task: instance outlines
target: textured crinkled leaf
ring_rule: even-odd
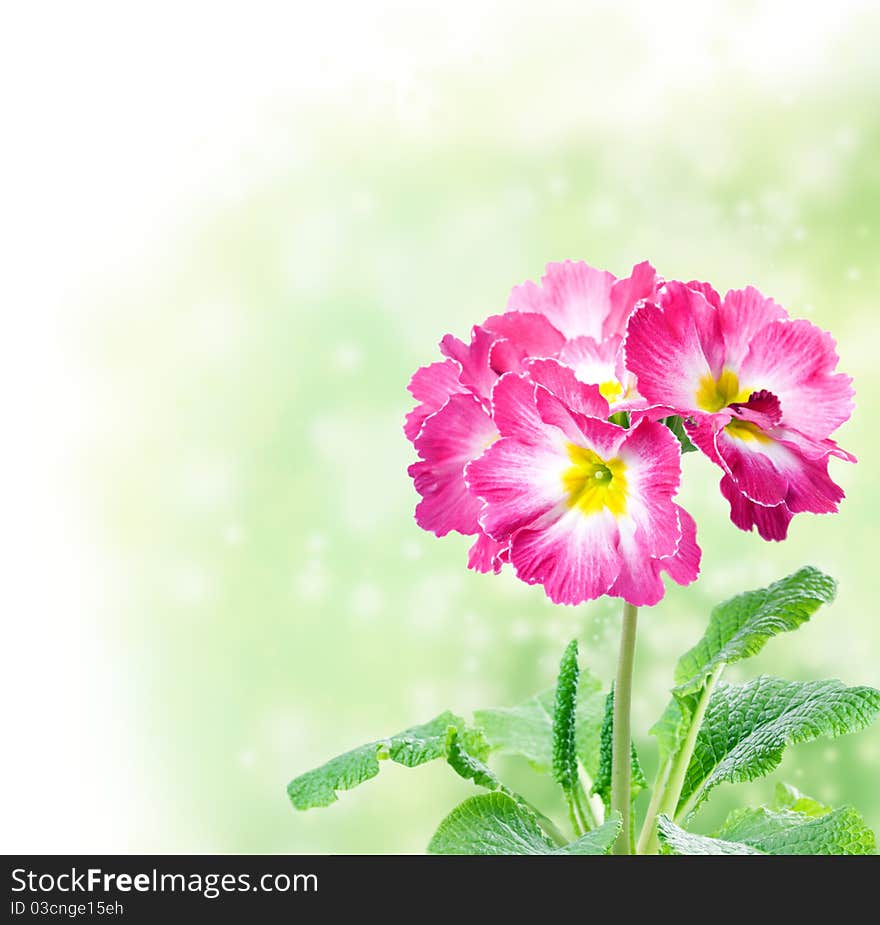
[[[742,809],[732,813],[717,834],[719,838],[745,844],[769,854],[782,855],[860,855],[873,854],[875,849],[874,835],[857,811],[849,806],[816,815],[784,809],[777,812],[762,807],[755,809]]]
[[[456,727],[450,726],[447,733],[446,748],[446,757],[449,764],[460,776],[490,790],[496,790],[501,787],[501,783],[495,774],[477,757],[469,752],[463,744],[463,738]]]
[[[616,837],[620,826],[619,819],[614,819],[574,842],[561,848],[556,848],[542,832],[534,814],[516,800],[500,791],[469,798],[453,810],[441,823],[428,845],[428,853],[442,855],[522,855],[605,854]]]
[[[712,672],[721,664],[728,664],[757,654],[769,639],[780,633],[792,631],[808,620],[821,605],[833,601],[836,590],[836,581],[813,567],[805,567],[767,587],[738,595],[717,605],[711,613],[709,625],[702,639],[679,660],[675,673],[676,695],[683,696],[699,692]]]
[[[447,731],[446,752],[447,762],[459,776],[489,790],[501,792],[513,799],[538,821],[539,825],[547,831],[554,831],[553,822],[542,814],[517,793],[504,785],[491,769],[478,757],[468,749],[470,734],[475,730],[467,729],[462,733],[455,726],[450,726]]]
[[[474,726],[465,724],[457,727],[459,733],[462,747],[471,755],[484,762],[488,759],[492,749],[485,737],[482,730]]]
[[[317,807],[327,806],[338,800],[337,791],[351,789],[379,774],[380,769],[378,755],[381,742],[373,742],[335,757],[323,765],[304,774],[291,781],[287,788],[289,797],[295,808],[301,810]]]
[[[613,745],[613,717],[614,693],[612,688],[606,698],[603,722],[600,737],[600,758],[598,771],[593,784],[591,792],[600,796],[607,810],[610,806],[611,792]],[[639,761],[634,744],[631,743],[631,799],[635,799],[639,792],[647,786],[647,782]]]
[[[556,689],[552,727],[553,739],[553,777],[567,795],[571,795],[577,782],[576,721],[576,707],[579,671],[577,661],[578,648],[576,640],[572,640],[566,648],[561,661]]]
[[[553,715],[555,700],[555,688],[551,688],[514,707],[478,710],[474,715],[475,722],[493,750],[506,754],[524,757],[540,773],[549,773],[553,766]],[[601,725],[601,709],[604,699],[600,693],[600,682],[585,669],[581,669],[578,685],[576,735],[576,746],[589,774],[590,769],[585,758],[589,757],[591,745],[598,745],[598,730]],[[597,767],[598,753],[597,747],[593,762]]]
[[[621,827],[621,821],[619,813],[615,813],[604,822],[604,823],[573,842],[560,848],[555,849],[552,853],[558,855],[603,855],[607,854],[620,833]]]
[[[445,756],[446,752],[447,729],[452,726],[462,730],[465,726],[464,721],[447,710],[427,723],[412,727],[388,739],[387,751],[389,759],[408,767],[414,767]]]
[[[338,799],[336,791],[349,790],[379,774],[379,760],[387,758],[410,768],[446,756],[447,731],[451,725],[460,730],[465,729],[464,721],[448,710],[427,723],[409,728],[389,738],[366,744],[336,757],[321,766],[295,778],[288,786],[288,795],[295,808],[302,810],[330,805]]]
[[[834,580],[812,567],[805,567],[765,588],[744,593],[721,603],[713,609],[709,625],[702,639],[679,660],[675,673],[676,686],[672,698],[658,721],[649,731],[658,738],[661,761],[676,753],[686,735],[702,689],[711,674],[723,664],[734,662],[758,653],[773,635],[794,630],[809,618],[821,604],[833,600],[836,588]]]
[[[428,846],[428,853],[446,855],[512,855],[551,854],[554,849],[552,842],[543,834],[534,815],[512,798],[499,792],[470,797],[454,809],[440,824]]]
[[[696,451],[697,447],[690,440],[684,426],[681,416],[675,415],[662,419],[661,422],[675,435],[679,442],[682,454]]]
[[[848,687],[838,680],[792,682],[772,677],[762,676],[741,686],[720,683],[715,689],[696,740],[693,755],[686,774],[678,812],[693,798],[693,809],[720,783],[749,781],[769,773],[780,763],[785,746],[813,740],[821,736],[834,737],[863,729],[870,724],[880,709],[880,691],[867,687]]]
[[[773,803],[771,809],[777,811],[785,809],[811,816],[821,816],[831,812],[831,807],[821,803],[802,793],[796,788],[786,783],[780,782],[776,784]]]
[[[805,807],[807,812],[800,812],[789,809],[772,810],[765,807],[741,809],[731,813],[720,830],[711,837],[694,834],[681,829],[664,816],[658,817],[658,834],[668,853],[681,854],[761,854],[784,855],[869,855],[875,852],[875,837],[857,811],[848,806],[832,810],[782,784],[782,790],[777,789],[777,800]]]
[[[744,844],[689,832],[678,826],[662,813],[657,819],[657,832],[664,854],[681,855],[762,855],[764,852]]]

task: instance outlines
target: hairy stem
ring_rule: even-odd
[[[617,672],[614,693],[613,716],[611,792],[611,809],[620,813],[622,820],[622,828],[613,849],[613,854],[631,854],[631,696],[638,609],[628,603],[624,603],[623,618]]]

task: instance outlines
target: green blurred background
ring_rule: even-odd
[[[875,480],[880,379],[876,358],[880,168],[880,93],[876,13],[863,3],[811,14],[795,4],[724,3],[707,8],[551,3],[371,8],[367,33],[348,20],[291,36],[290,58],[311,44],[317,81],[276,96],[257,124],[241,183],[212,193],[168,229],[159,257],[131,260],[90,287],[74,340],[98,425],[79,448],[77,490],[96,532],[95,569],[107,578],[107,611],[88,631],[112,647],[117,686],[101,695],[124,706],[125,764],[109,734],[107,768],[135,767],[148,788],[127,795],[138,806],[110,846],[121,850],[286,852],[420,852],[443,814],[473,790],[438,765],[410,771],[395,766],[326,810],[297,815],[285,800],[286,781],[334,754],[437,714],[514,703],[552,683],[563,646],[577,635],[584,663],[607,681],[612,672],[619,622],[618,603],[604,600],[575,609],[556,607],[511,576],[478,576],[465,570],[467,539],[426,535],[413,522],[414,493],[405,470],[413,455],[401,432],[410,372],[435,357],[437,340],[503,308],[511,286],[540,275],[546,261],[577,257],[621,275],[647,257],[666,278],[708,278],[720,289],[751,284],[836,334],[843,369],[855,377],[859,408],[838,436],[861,464],[831,463],[848,496],[838,517],[798,516],[786,544],[768,544],[731,526],[714,467],[696,453],[684,460],[683,503],[697,518],[704,565],[698,585],[671,591],[640,620],[634,712],[643,762],[653,770],[657,752],[646,730],[664,703],[676,657],[699,637],[712,603],[811,562],[840,579],[839,600],[796,634],[772,641],[761,656],[730,671],[732,679],[767,671],[801,679],[836,675],[852,683],[879,684],[880,626],[874,597],[880,499]],[[851,738],[796,747],[773,777],[746,787],[721,787],[699,818],[705,831],[743,800],[766,800],[780,778],[823,800],[852,802],[880,831],[879,726]],[[525,768],[509,763],[510,779],[553,808],[551,789],[526,783]],[[94,804],[98,816],[128,801]]]

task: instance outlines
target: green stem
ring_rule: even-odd
[[[584,835],[592,829],[587,818],[584,812],[584,808],[579,795],[575,789],[572,795],[572,799],[573,809],[578,821]]]
[[[687,735],[672,764],[659,806],[658,813],[663,813],[672,818],[677,817],[677,810],[688,768],[690,764],[698,734],[714,689],[726,665],[722,662],[709,677],[704,687],[691,719]],[[653,818],[647,817],[644,824],[650,827],[650,837],[645,840],[645,853],[654,854],[658,849],[658,842]]]
[[[614,691],[612,750],[611,796],[611,810],[619,812],[622,820],[622,828],[613,849],[614,854],[625,855],[631,853],[631,721],[630,717],[633,668],[638,610],[629,603],[624,603],[624,609],[617,672]]]
[[[664,796],[671,769],[671,756],[668,756],[663,762],[658,770],[652,790],[652,796],[638,840],[636,854],[641,855],[652,853],[651,846],[656,834],[655,829],[655,822],[660,809],[661,802]]]
[[[573,795],[568,797],[569,820],[574,834],[575,840],[585,834],[585,830],[582,826],[582,821],[577,811],[576,801]]]
[[[556,825],[545,815],[538,810],[533,805],[526,803],[527,807],[533,811],[538,821],[540,826],[556,845],[558,847],[563,847],[569,843],[569,841]]]
[[[592,786],[592,782],[587,774],[579,770],[576,793],[578,794],[579,804],[581,807],[582,815],[586,820],[588,829],[592,829],[597,827],[602,823],[597,815],[589,795]],[[587,780],[585,785],[582,775]]]

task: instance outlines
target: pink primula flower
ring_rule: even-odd
[[[854,396],[850,377],[834,371],[838,361],[833,338],[806,320],[791,320],[779,305],[751,287],[729,291],[723,300],[709,284],[670,282],[662,289],[656,304],[643,304],[630,318],[625,344],[626,363],[654,417],[680,413],[692,442],[725,472],[720,487],[731,506],[731,520],[743,530],[756,529],[765,540],[784,540],[792,515],[801,512],[835,512],[844,492],[827,475],[829,455],[855,461],[828,438],[851,414]]]
[[[549,323],[562,341],[555,352],[533,353],[529,356],[555,357],[572,368],[580,382],[597,385],[614,412],[638,406],[635,378],[624,368],[621,346],[629,317],[640,301],[654,298],[660,281],[651,263],[643,262],[634,266],[629,278],[618,279],[611,273],[594,269],[583,262],[564,261],[548,264],[540,285],[530,281],[514,288],[508,300],[508,313],[488,320],[485,326],[497,328],[501,319],[509,319],[512,313]]]
[[[700,554],[692,519],[673,501],[681,475],[679,442],[664,425],[645,420],[628,430],[603,420],[606,405],[594,391],[579,384],[570,370],[556,363],[540,370],[545,381],[554,381],[557,395],[525,375],[505,374],[492,391],[493,416],[501,437],[465,469],[471,492],[487,503],[479,519],[486,535],[509,546],[508,556],[518,577],[530,584],[540,583],[556,603],[575,604],[607,594],[621,597],[636,606],[656,604],[665,593],[660,573],[665,570],[681,585],[697,578]]]
[[[469,491],[464,479],[464,466],[499,435],[492,419],[491,389],[503,373],[535,371],[536,381],[553,374],[542,362],[553,357],[570,366],[583,384],[588,385],[594,397],[593,412],[604,418],[613,411],[636,407],[635,380],[623,368],[621,345],[628,318],[639,300],[655,296],[658,280],[653,267],[646,262],[636,265],[628,278],[620,279],[579,262],[550,263],[540,286],[530,282],[512,290],[507,312],[492,316],[473,328],[470,344],[446,334],[439,347],[446,359],[417,370],[408,387],[419,404],[406,417],[404,430],[420,457],[408,470],[422,499],[415,510],[417,523],[440,537],[451,531],[477,536],[469,556],[469,567],[482,571],[498,571],[507,554],[507,543],[495,541],[482,530],[477,515],[482,505]]]

